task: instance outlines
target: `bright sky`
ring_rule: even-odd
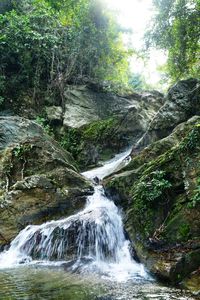
[[[132,30],[131,40],[134,48],[140,50],[143,44],[142,38],[146,28],[147,28],[149,22],[154,13],[153,8],[152,0],[105,0],[108,4],[109,7],[118,11],[118,20],[121,25]],[[150,59],[148,63],[144,66],[143,62],[141,60],[137,60],[133,59],[131,63],[132,69],[134,73],[142,73],[145,77],[147,82],[153,85],[160,81],[160,75],[156,68],[166,62],[166,56],[160,51],[156,50],[152,50],[150,55]]]

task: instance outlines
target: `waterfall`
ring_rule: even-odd
[[[64,263],[71,271],[86,272],[94,272],[113,279],[122,280],[126,280],[131,278],[138,279],[147,278],[148,276],[142,265],[133,260],[130,253],[130,242],[125,238],[122,219],[119,209],[115,205],[112,200],[108,199],[105,194],[102,185],[94,185],[94,192],[92,196],[88,196],[86,205],[84,209],[76,214],[60,220],[47,222],[41,225],[29,225],[19,233],[17,237],[13,240],[9,249],[0,254],[0,268],[6,268],[15,266],[23,263],[30,264],[40,263],[53,264],[57,264]],[[116,156],[116,157],[99,168],[83,173],[84,176],[92,180],[97,177],[101,179],[117,170],[128,162],[130,150]]]

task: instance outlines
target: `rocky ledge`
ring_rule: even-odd
[[[179,124],[172,132],[169,136],[149,145],[138,153],[133,152],[131,163],[118,173],[105,180],[105,184],[108,194],[112,196],[115,202],[123,208],[125,213],[125,227],[133,243],[140,260],[155,274],[160,278],[175,284],[187,281],[192,272],[197,271],[200,265],[200,152],[200,116],[194,116],[186,122]]]
[[[0,247],[9,244],[12,239],[17,235],[19,231],[29,224],[40,224],[46,221],[59,218],[70,215],[84,206],[87,195],[91,194],[92,188],[89,182],[79,174],[75,163],[71,155],[65,151],[50,137],[46,135],[42,127],[35,123],[26,119],[18,117],[0,117]]]

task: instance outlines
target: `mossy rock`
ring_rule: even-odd
[[[110,196],[114,193],[114,197],[125,210],[125,226],[135,246],[137,252],[140,259],[146,263],[153,272],[160,277],[164,278],[174,283],[179,282],[198,267],[196,258],[193,255],[193,248],[198,247],[200,238],[200,202],[199,193],[200,183],[199,179],[200,169],[200,117],[193,117],[192,119],[178,126],[169,137],[154,143],[138,153],[134,152],[132,154],[133,158],[131,163],[119,172],[111,177],[106,179],[104,183]],[[181,265],[178,265],[179,260],[177,257],[181,258]],[[178,266],[182,268],[181,273]],[[118,198],[123,199],[121,202]]]
[[[0,144],[0,187],[1,191],[0,202],[0,246],[7,244],[17,235],[19,231],[29,224],[40,224],[50,220],[68,216],[74,213],[84,207],[87,197],[92,191],[92,187],[89,181],[79,174],[74,161],[71,155],[60,147],[58,143],[56,142],[43,131],[42,127],[31,121],[21,118],[16,117],[12,118],[8,117],[0,117],[0,124],[1,139]]]

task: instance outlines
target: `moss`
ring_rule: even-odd
[[[115,134],[116,128],[116,127],[118,124],[118,120],[112,117],[112,118],[107,119],[98,121],[92,123],[83,130],[83,134],[82,136],[84,140],[101,141],[99,140],[104,141],[104,139],[107,139],[111,137],[111,135],[113,139],[113,134]]]
[[[196,296],[200,296],[200,270],[196,270],[198,271],[192,273],[189,277],[190,278],[185,279],[182,283],[182,285],[183,287],[188,289],[193,292]]]
[[[183,241],[185,240],[186,242],[189,238],[190,234],[190,225],[187,223],[182,223],[180,227],[179,228],[178,237]]]
[[[193,192],[193,194],[191,198],[191,200],[188,204],[189,209],[190,208],[194,208],[198,205],[200,205],[200,177],[198,177],[197,180],[197,185]]]
[[[60,137],[59,138],[59,142],[62,147],[66,150],[72,154],[75,160],[78,160],[78,157],[81,151],[82,135],[82,134],[79,129],[73,128],[68,128],[64,131],[66,132]]]
[[[199,149],[200,141],[200,134],[199,136],[200,127],[193,124],[187,124],[182,128],[180,133],[177,129],[170,137],[155,143],[134,156],[132,162],[110,181],[105,185],[111,189],[119,192],[129,205],[124,204],[127,214],[127,220],[126,225],[130,234],[135,239],[143,240],[143,243],[151,238],[161,241],[168,244],[187,241],[190,238],[198,238],[198,228],[200,224],[198,213],[193,210],[189,211],[188,204],[195,200],[196,205],[198,205],[199,197],[199,183],[198,178],[200,170],[199,157],[200,153]]]
[[[118,152],[128,144],[124,136],[118,136],[117,130],[119,126],[119,119],[113,117],[106,119],[93,122],[88,125],[85,125],[78,129],[74,128],[66,128],[64,133],[56,136],[60,144],[63,148],[71,153],[76,161],[80,168],[80,169],[84,169],[89,166],[93,166],[97,165],[101,160],[104,161],[109,159],[113,157],[113,151],[114,153]]]

